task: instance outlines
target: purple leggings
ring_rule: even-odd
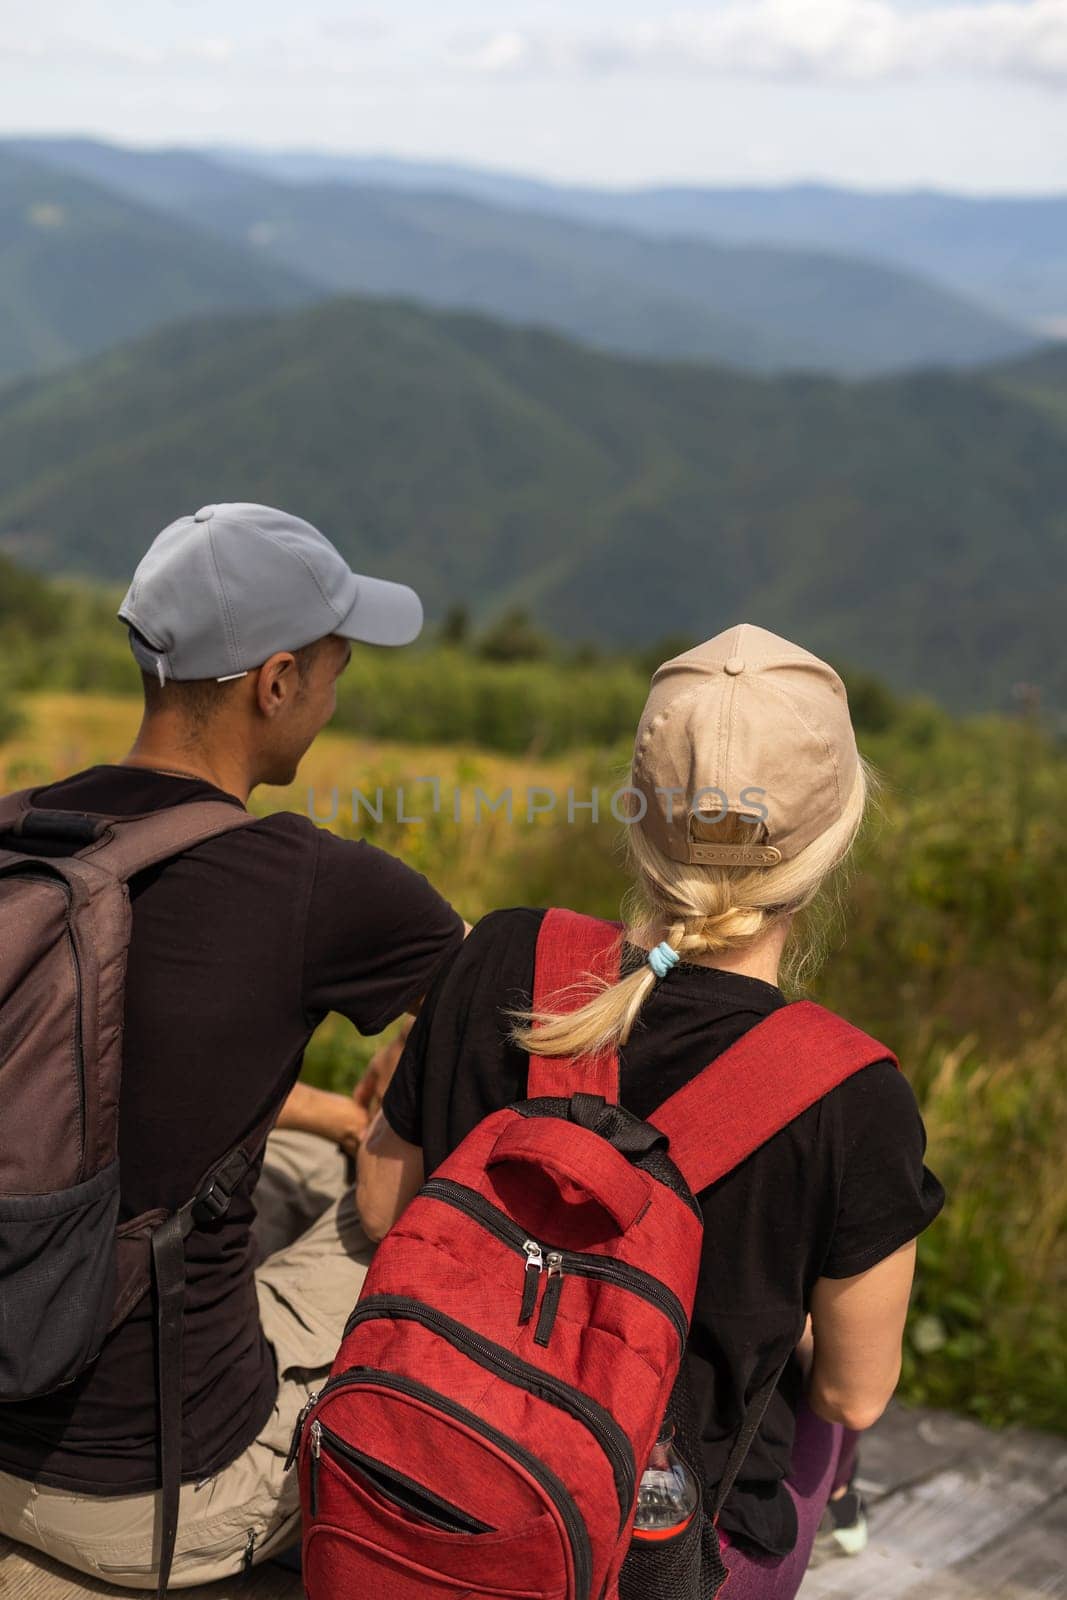
[[[816,1532],[831,1492],[847,1485],[853,1471],[860,1434],[839,1424],[829,1423],[816,1416],[802,1396],[797,1414],[796,1431],[790,1469],[785,1485],[797,1508],[798,1534],[794,1550],[782,1558],[732,1545],[725,1530],[718,1531],[728,1576],[718,1595],[724,1600],[793,1600],[799,1589],[810,1558]]]

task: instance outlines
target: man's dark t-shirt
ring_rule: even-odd
[[[210,841],[133,879],[119,1142],[122,1220],[159,1206],[174,1209],[192,1197],[203,1174],[288,1096],[312,1031],[330,1010],[344,1014],[363,1034],[376,1034],[425,993],[440,963],[462,942],[463,922],[422,876],[367,842],[342,840],[299,815],[282,812]],[[239,1192],[225,1221],[193,1232],[188,1240],[184,1370],[183,1473],[198,1481],[232,1462],[258,1435],[274,1405],[276,1378],[271,1352],[261,1332],[255,1291],[251,1193],[257,1170]],[[109,1337],[98,1359],[74,1384],[42,1399],[0,1407],[0,1469],[82,1493],[123,1494],[158,1488],[153,1298],[147,1294],[130,1317]],[[133,768],[100,765],[38,793],[39,805],[129,816],[197,799],[240,801],[207,783]]]
[[[702,1262],[687,1358],[709,1488],[718,1483],[747,1402],[794,1348],[801,1335],[815,1279],[849,1277],[874,1265],[925,1229],[945,1204],[944,1189],[924,1164],[926,1136],[913,1091],[899,1068],[884,1060],[856,1072],[699,1196],[705,1224]],[[384,1103],[386,1118],[398,1136],[423,1148],[428,1175],[486,1115],[526,1095],[528,1056],[509,1043],[505,1008],[529,1005],[541,912],[519,908],[486,916],[436,981],[420,1013]],[[763,1017],[787,1002],[779,989],[761,980],[682,962],[654,988],[629,1043],[620,1051],[621,1103],[637,1116],[645,1117]],[[790,1357],[738,1479],[723,1506],[719,1524],[733,1537],[775,1557],[792,1551],[797,1537],[796,1510],[783,1481],[789,1470],[803,1376],[795,1354]],[[626,945],[622,970],[631,971],[646,955]]]

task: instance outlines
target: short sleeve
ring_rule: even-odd
[[[439,1044],[439,1027],[444,1022],[448,1008],[445,993],[455,961],[442,967],[422,1004],[382,1102],[383,1113],[392,1130],[402,1139],[414,1145],[423,1145],[423,1094],[430,1043]]]
[[[317,1019],[333,1010],[347,1016],[363,1034],[375,1035],[425,994],[439,968],[462,943],[464,928],[461,917],[424,877],[387,852],[364,841],[343,839],[319,828],[315,878],[308,908],[303,962],[305,1012]]]
[[[524,1097],[527,1057],[511,1043],[507,1007],[528,1004],[537,935],[543,913],[516,908],[491,912],[478,923],[435,982],[421,1008],[383,1102],[383,1113],[396,1135],[422,1148],[428,1176],[482,1119],[501,1107]]]
[[[839,1141],[840,1183],[836,1223],[820,1275],[832,1278],[850,1277],[873,1266],[922,1232],[940,1213],[946,1198],[942,1184],[924,1164],[927,1137],[914,1092],[903,1072],[890,1060],[868,1066],[838,1085],[831,1096]]]

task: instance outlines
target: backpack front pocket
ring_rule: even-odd
[[[448,1533],[471,1534],[487,1534],[499,1531],[472,1516],[403,1473],[353,1447],[318,1423],[312,1424],[312,1505],[317,1501],[316,1479],[322,1454],[326,1453],[340,1469],[354,1475],[371,1495],[385,1501],[395,1509],[420,1523]]]
[[[0,1279],[3,1283],[3,1313],[0,1343],[0,1402],[21,1400],[52,1391],[72,1381],[98,1354],[110,1324],[115,1285],[115,1241],[120,1199],[117,1161],[77,1186],[54,1193],[0,1196]]]
[[[547,1511],[509,1529],[491,1529],[464,1509],[360,1452],[342,1447],[324,1430],[315,1447],[317,1514],[304,1545],[305,1572],[311,1592],[331,1595],[331,1600],[364,1600],[368,1593],[382,1592],[392,1600],[465,1600],[478,1595],[504,1600],[570,1600],[558,1526]],[[528,1575],[553,1573],[546,1582]]]
[[[406,1600],[409,1579],[412,1594],[451,1600],[482,1595],[550,1600],[590,1600],[591,1559],[586,1529],[568,1492],[544,1463],[470,1411],[418,1381],[370,1368],[355,1368],[331,1380],[319,1397],[305,1436],[301,1457],[306,1522],[305,1565],[309,1593],[362,1600],[378,1579],[391,1600]]]

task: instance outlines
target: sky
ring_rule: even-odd
[[[679,8],[647,0],[382,0],[348,6],[338,0],[0,0],[0,133],[83,133],[139,145],[221,143],[397,155],[501,168],[569,182],[624,186],[666,181],[756,183],[817,179],[869,188],[932,186],[978,193],[1067,191],[1067,0],[701,0]]]

